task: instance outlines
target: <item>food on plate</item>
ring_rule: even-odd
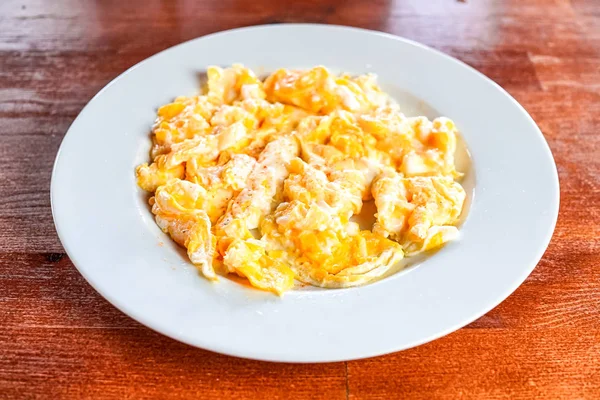
[[[424,117],[405,117],[395,102],[379,88],[374,75],[336,75],[321,66],[306,70],[279,69],[263,80],[243,65],[234,65],[230,68],[209,67],[206,92],[201,95],[177,98],[171,103],[160,107],[152,131],[151,163],[138,166],[136,172],[138,186],[153,194],[149,201],[158,226],[176,242],[187,249],[188,256],[206,278],[216,281],[219,275],[236,274],[247,279],[252,286],[279,294],[291,289],[296,282],[330,288],[350,287],[367,283],[383,275],[405,257],[437,248],[458,236],[457,224],[465,202],[465,192],[458,181],[462,175],[454,166],[458,130],[450,119],[442,117],[431,121]],[[361,229],[356,220],[366,202],[374,202],[377,212],[371,229]]]

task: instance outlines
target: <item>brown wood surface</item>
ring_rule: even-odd
[[[0,398],[192,398],[461,399],[600,399],[600,0],[395,0],[315,0],[309,1],[243,0],[1,0],[0,5]],[[317,22],[350,25],[391,32],[438,48],[472,65],[506,88],[531,114],[541,128],[555,156],[561,183],[561,208],[555,234],[544,257],[527,281],[501,305],[470,325],[446,337],[411,350],[372,359],[343,363],[307,365],[263,363],[218,355],[175,342],[140,325],[113,308],[86,283],[65,255],[53,227],[49,198],[50,174],[55,155],[66,129],[88,100],[116,75],[150,55],[185,40],[233,27],[279,22]]]

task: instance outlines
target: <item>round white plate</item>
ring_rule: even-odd
[[[457,60],[412,41],[381,33],[339,26],[283,25],[236,29],[199,38],[161,52],[123,73],[95,96],[75,120],[64,139],[55,163],[51,189],[53,214],[59,236],[69,257],[89,283],[115,306],[144,325],[180,341],[217,352],[254,359],[297,362],[319,362],[357,359],[397,351],[424,343],[462,327],[495,307],[521,284],[539,261],[552,235],[558,213],[559,189],[556,168],[548,146],[533,120],[517,102],[494,82]],[[281,298],[222,278],[216,285],[201,277],[184,254],[155,224],[143,193],[136,186],[133,167],[148,160],[149,133],[157,107],[180,95],[197,93],[202,72],[210,65],[227,66],[238,61],[262,73],[281,67],[309,67],[321,64],[335,70],[356,73],[377,72],[381,86],[402,102],[408,114],[445,115],[455,120],[472,154],[471,184],[475,180],[470,209],[459,240],[448,245],[421,264],[365,287],[335,290],[293,290]]]

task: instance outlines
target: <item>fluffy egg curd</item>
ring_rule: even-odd
[[[252,286],[279,294],[292,288],[295,281],[327,288],[350,287],[367,283],[383,275],[404,257],[437,248],[458,236],[457,224],[465,199],[465,191],[457,181],[462,175],[455,168],[454,155],[457,144],[457,128],[449,118],[405,117],[396,103],[377,86],[375,75],[334,75],[322,65],[306,70],[279,69],[263,80],[241,64],[229,68],[209,67],[206,94],[179,98],[159,108],[152,132],[151,163],[138,166],[136,172],[138,186],[153,194],[149,201],[158,226],[187,251],[190,260],[207,279],[217,280],[218,275],[236,274],[247,279]],[[370,230],[361,229],[355,219],[366,201],[373,201],[376,207],[375,222]]]

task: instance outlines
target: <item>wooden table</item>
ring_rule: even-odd
[[[1,0],[0,13],[0,398],[253,398],[282,399],[319,398],[486,399],[600,399],[600,2],[593,0],[478,0],[460,1],[315,0],[311,1],[241,0],[114,0]],[[440,49],[479,69],[508,90],[534,116],[555,155],[561,182],[561,210],[554,237],[544,257],[527,281],[501,305],[470,325],[446,337],[411,350],[367,360],[319,365],[297,365],[256,362],[219,355],[181,344],[145,328],[113,308],[85,282],[65,255],[54,229],[49,202],[50,172],[62,137],[77,114],[97,91],[128,67],[165,48],[208,33],[241,26],[284,22],[315,22],[351,25],[391,32]]]

